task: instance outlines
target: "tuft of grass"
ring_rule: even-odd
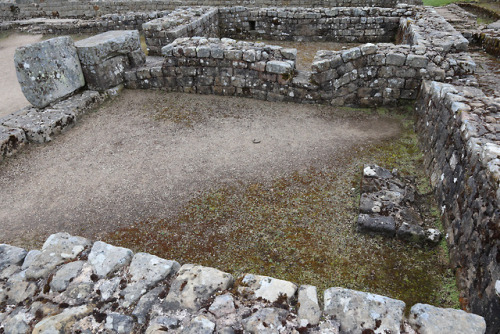
[[[443,6],[453,3],[464,2],[474,1],[472,0],[423,0],[423,4],[426,6],[432,6],[436,7]]]

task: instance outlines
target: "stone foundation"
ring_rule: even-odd
[[[404,317],[405,302],[386,297],[337,287],[324,290],[324,311],[320,309],[316,287],[304,285],[299,287],[294,283],[264,276],[245,274],[236,279],[232,275],[213,268],[167,260],[145,253],[134,254],[131,250],[62,233],[50,235],[41,250],[28,251],[7,245],[0,245],[0,330],[7,334],[42,333],[179,333],[365,333],[433,333],[457,333],[465,330],[469,334],[484,334],[487,325],[482,317],[457,310],[436,308],[429,305],[417,304],[412,307],[408,322]],[[439,331],[443,325],[447,331]]]
[[[456,270],[459,288],[461,289],[463,305],[473,312],[484,315],[488,322],[488,333],[496,333],[500,328],[500,301],[495,292],[495,283],[500,277],[500,250],[500,186],[500,102],[487,97],[479,90],[434,82],[424,82],[416,107],[417,119],[417,132],[420,136],[425,156],[425,164],[431,176],[431,182],[435,188],[447,234],[451,260]]]

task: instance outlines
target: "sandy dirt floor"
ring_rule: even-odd
[[[37,42],[42,39],[42,35],[33,35],[13,33],[0,39],[0,102],[0,117],[5,116],[22,108],[30,104],[25,98],[18,82],[14,65],[14,52],[17,47]]]
[[[135,222],[169,217],[198,192],[225,184],[257,180],[262,181],[321,164],[343,154],[355,145],[365,145],[397,135],[401,125],[393,119],[323,106],[272,103],[248,99],[178,94],[150,91],[125,91],[120,97],[81,119],[77,126],[46,145],[34,145],[0,164],[0,242],[29,247],[53,233],[61,231],[94,238]]]

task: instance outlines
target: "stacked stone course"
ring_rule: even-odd
[[[238,21],[240,29],[256,30],[262,28],[255,19],[255,27],[249,18],[265,17],[291,20],[272,38],[279,39],[288,38],[286,25],[308,15],[322,24],[342,13],[351,13],[348,24],[358,24],[356,17],[370,19],[369,13],[376,15],[375,23],[387,23],[391,31],[394,18],[400,19],[398,41],[408,44],[381,43],[376,45],[370,43],[346,50],[318,52],[309,71],[296,71],[296,50],[261,43],[241,42],[226,38],[190,37],[184,20],[181,36],[162,48],[163,57],[151,58],[143,65],[141,54],[132,69],[104,70],[98,77],[110,75],[97,89],[101,90],[123,81],[127,87],[134,88],[254,97],[271,101],[287,101],[303,103],[323,103],[335,105],[381,105],[416,99],[418,90],[422,87],[418,104],[419,132],[427,148],[426,163],[442,204],[453,263],[457,266],[460,285],[465,290],[463,301],[471,310],[487,316],[490,333],[500,329],[498,299],[495,295],[495,282],[499,278],[498,247],[500,144],[498,123],[500,106],[497,101],[484,96],[477,90],[458,86],[475,84],[472,76],[475,65],[467,54],[468,41],[434,11],[427,8],[413,8],[403,5],[389,12],[378,8],[362,9],[338,8],[327,14],[326,9],[306,10],[254,10],[246,7],[209,9],[211,17],[225,17],[207,31],[203,27],[203,35],[220,29],[220,33],[238,33],[234,22]],[[73,123],[77,116],[107,96],[109,92],[75,91],[75,95],[63,101],[54,100],[45,108],[28,108],[0,120],[0,151],[2,157],[11,155],[26,142],[44,142]],[[111,331],[115,323],[137,326],[126,308],[138,301],[127,300],[129,306],[104,313],[102,309],[97,310],[93,320],[88,318],[92,309],[85,306],[88,301],[73,302],[71,310],[53,314],[58,320],[76,317],[81,326],[108,326]],[[200,327],[219,328],[221,323],[206,314],[180,312],[185,316],[173,320],[175,325],[196,332]],[[32,305],[22,309],[6,308],[5,316],[16,325],[21,318],[31,327],[36,310]],[[276,319],[276,326],[290,314],[263,303],[254,319]],[[32,295],[41,290],[40,281],[21,281],[17,291]],[[159,329],[171,320],[158,313],[159,318],[149,323],[150,327]],[[154,295],[148,293],[141,305],[149,305],[162,290],[156,286]],[[337,325],[329,320],[315,328],[322,331],[329,327],[334,333]],[[262,329],[256,320],[244,328],[250,332]],[[112,49],[99,60],[115,58],[118,49]],[[291,321],[282,327],[298,329],[300,319]],[[80,271],[86,260],[82,262],[64,271]],[[224,300],[232,298],[242,305],[248,305],[239,297],[226,295]],[[137,44],[126,50],[127,57],[139,49]],[[413,313],[432,312],[426,307],[417,307]],[[386,31],[373,28],[374,33],[384,38]],[[455,85],[432,82],[425,80],[448,81]],[[92,285],[83,275],[80,282],[89,283],[88,288]],[[93,65],[79,58],[84,67]],[[119,284],[120,278],[104,284]],[[345,327],[348,322],[339,321],[341,330]],[[7,298],[15,298],[15,294],[7,292]],[[50,289],[58,290],[63,285],[56,285]],[[425,327],[424,320],[414,323]],[[244,326],[243,315],[238,313]],[[7,285],[14,286],[14,280]]]
[[[434,333],[446,329],[443,333],[456,333],[464,330],[470,334],[484,334],[486,326],[483,318],[460,310],[442,309],[418,303],[412,307],[408,323],[404,317],[405,302],[378,295],[336,287],[324,290],[324,311],[319,306],[316,286],[303,285],[299,287],[294,283],[260,275],[243,274],[236,281],[232,275],[213,268],[167,260],[145,253],[134,253],[128,249],[63,233],[57,233],[49,237],[40,250],[28,251],[0,243],[0,330],[7,334],[44,333],[194,333],[346,333],[413,333],[417,330],[422,333]]]
[[[396,0],[326,0],[322,1],[302,0],[288,0],[284,1],[268,0],[185,0],[181,1],[159,0],[110,1],[106,0],[96,1],[87,0],[79,1],[56,0],[32,1],[19,0],[15,1],[4,0],[0,2],[0,20],[14,20],[27,19],[39,17],[48,18],[93,18],[109,14],[124,14],[128,12],[149,12],[167,10],[172,10],[180,6],[215,6],[219,7],[242,6],[267,7],[277,6],[298,7],[378,7],[391,8],[395,7],[400,2]],[[422,5],[422,0],[408,0],[404,2],[413,5]]]
[[[219,36],[219,20],[218,9],[211,7],[198,7],[196,8],[180,8],[161,18],[147,22],[142,27],[150,55],[160,55],[162,47],[172,42],[179,37],[189,37],[196,36],[215,37]]]
[[[462,298],[471,311],[482,314],[488,319],[489,333],[495,333],[500,327],[500,323],[497,315],[500,311],[500,302],[495,293],[495,284],[500,276],[500,235],[499,231],[500,209],[500,101],[485,96],[477,89],[434,82],[424,82],[416,109],[418,122],[417,131],[421,139],[425,154],[425,163],[428,170],[440,204],[449,240],[451,261],[456,266],[459,287],[463,293]]]
[[[389,42],[393,40],[399,27],[400,17],[413,16],[412,7],[405,5],[398,5],[397,8],[363,7],[353,8],[344,7],[336,8],[258,8],[238,7],[220,8],[220,29],[223,36],[236,39],[249,39],[311,41],[359,42],[363,43],[370,42]]]

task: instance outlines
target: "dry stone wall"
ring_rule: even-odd
[[[50,18],[93,18],[109,14],[124,14],[128,12],[148,12],[166,10],[172,10],[180,6],[216,6],[220,7],[241,6],[268,7],[276,6],[299,7],[380,7],[391,8],[396,6],[401,1],[395,0],[325,0],[320,2],[309,0],[287,0],[283,1],[269,0],[187,0],[180,1],[174,0],[154,0],[114,1],[93,1],[89,0],[79,1],[56,0],[32,1],[19,0],[15,1],[3,0],[0,3],[0,20],[12,20],[27,19],[39,17]],[[407,0],[403,2],[413,5],[422,5],[422,0]]]
[[[150,55],[161,55],[161,48],[166,45],[181,37],[203,36],[208,37],[219,37],[219,16],[218,9],[213,7],[196,7],[194,8],[180,8],[161,18],[147,22],[142,27]]]
[[[452,261],[457,267],[460,285],[465,293],[462,300],[473,311],[486,316],[489,334],[500,330],[498,300],[495,294],[495,286],[499,276],[498,267],[499,175],[500,165],[498,101],[487,98],[477,90],[467,87],[475,83],[471,75],[475,66],[467,54],[468,41],[430,8],[411,8],[413,17],[408,17],[410,8],[404,5],[392,10],[400,19],[398,40],[406,44],[370,43],[346,50],[318,52],[309,71],[297,71],[295,67],[296,50],[258,43],[237,41],[228,38],[198,37],[178,38],[162,48],[163,57],[150,57],[146,63],[135,62],[132,69],[118,69],[115,74],[130,88],[152,88],[195,93],[245,96],[272,101],[290,101],[304,103],[326,103],[334,105],[371,105],[398,103],[403,100],[416,98],[422,86],[418,102],[419,132],[427,148],[426,161],[441,203],[448,234]],[[150,332],[171,326],[198,333],[202,327],[211,332],[227,326],[213,313],[202,311],[208,307],[218,308],[232,298],[233,305],[253,307],[258,301],[247,298],[253,294],[240,292],[222,297],[216,302],[206,296],[208,304],[184,303],[176,297],[169,298],[163,287],[167,286],[182,295],[184,282],[189,285],[188,291],[195,291],[198,281],[191,281],[193,272],[200,274],[205,269],[190,265],[172,273],[172,279],[161,286],[140,285],[140,280],[124,275],[131,269],[111,266],[104,259],[120,256],[130,259],[134,256],[130,251],[121,249],[118,256],[104,255],[112,246],[95,243],[95,256],[71,257],[70,263],[78,262],[62,269],[59,257],[49,260],[36,256],[37,266],[26,263],[25,268],[9,267],[11,271],[2,271],[4,289],[0,294],[5,301],[0,315],[11,328],[32,328],[52,324],[76,326],[82,331],[100,328],[111,331],[119,328],[152,328]],[[78,115],[102,100],[109,92],[75,91],[76,95],[62,101],[55,99],[46,108],[27,108],[0,120],[0,154],[7,157],[28,142],[45,142],[75,122]],[[263,331],[262,318],[284,330],[299,330],[301,318],[272,304],[260,304],[255,314],[235,313],[235,326],[250,332]],[[348,314],[344,319],[337,306],[348,295],[357,300],[361,298],[357,292],[330,290],[326,299],[324,315],[334,316],[338,324],[329,318],[312,328],[321,331],[350,331],[354,328],[368,329]],[[428,326],[428,317],[462,316],[425,306],[415,308],[414,326]],[[52,286],[44,280],[51,271],[57,277],[76,272],[73,282],[83,283],[72,289],[64,288],[64,280]],[[208,270],[208,277],[220,277],[219,283],[206,291],[227,290],[232,287],[231,278],[213,269]],[[391,309],[374,313],[393,319],[389,323],[402,323],[393,313],[399,306],[380,297],[364,296],[370,300],[374,298]],[[132,314],[139,305],[165,304],[170,306],[148,317],[149,312]],[[120,47],[107,49],[93,64],[116,57]],[[49,298],[51,291],[59,292],[50,296],[50,307],[42,310],[33,298]],[[270,278],[246,277],[245,284],[250,286],[265,281],[271,284]],[[109,290],[105,293],[94,285],[100,280]],[[137,49],[137,42],[132,49],[124,49],[128,59]],[[103,78],[117,69],[104,67]],[[100,298],[117,298],[111,303],[102,304]],[[466,319],[460,326],[477,323],[473,319]],[[374,319],[359,320],[371,327]],[[314,297],[306,303],[316,310]],[[101,259],[99,270],[94,268],[97,258]],[[478,332],[484,332],[482,323],[477,324]],[[341,309],[356,310],[347,304]],[[311,12],[327,13],[322,8]],[[81,62],[89,66],[80,53]],[[381,9],[359,9],[376,12]],[[362,301],[369,309],[370,301]],[[289,289],[292,283],[282,283]],[[287,15],[295,11],[281,11]],[[127,284],[119,286],[123,278]],[[108,86],[104,81],[101,90]],[[62,306],[72,306],[64,311]]]
[[[29,251],[0,243],[0,329],[4,334],[52,333],[146,333],[150,334],[173,333],[331,333],[416,333],[457,333],[465,330],[469,334],[484,334],[487,325],[482,317],[459,310],[437,308],[430,305],[416,304],[412,308],[407,322],[404,316],[405,302],[378,295],[336,287],[324,291],[323,312],[319,305],[317,287],[307,285],[299,286],[292,282],[254,274],[244,274],[236,279],[230,274],[213,268],[190,264],[180,265],[177,261],[164,259],[145,253],[134,253],[128,249],[63,233],[50,235],[40,250]]]
[[[389,42],[394,41],[401,17],[413,16],[413,12],[409,6],[399,5],[396,9],[360,7],[354,8],[272,8],[225,7],[219,9],[220,17],[220,30],[221,36],[237,39],[292,40],[297,41],[324,41],[347,42]]]
[[[500,328],[500,301],[495,292],[495,283],[500,277],[500,186],[500,101],[486,97],[480,90],[468,87],[461,87],[448,84],[426,81],[422,86],[420,97],[416,108],[418,123],[417,131],[420,136],[425,154],[425,163],[430,175],[441,207],[449,243],[451,261],[457,271],[458,284],[463,294],[462,299],[472,312],[482,314],[488,321],[488,333],[497,333]]]

